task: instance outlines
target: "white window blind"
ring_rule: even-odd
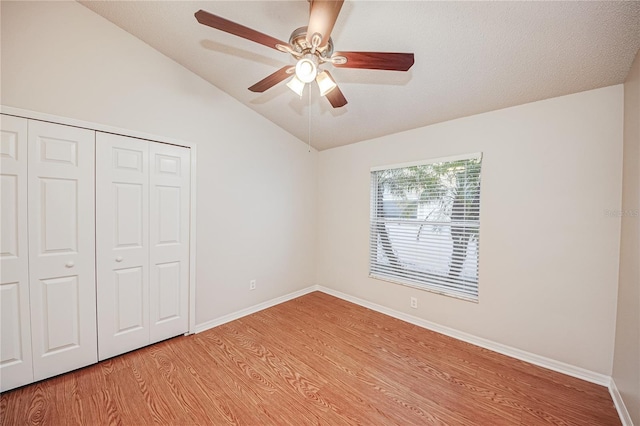
[[[392,281],[462,298],[478,300],[478,290],[479,228],[481,153],[467,156],[372,169],[371,174],[370,272],[371,277]]]

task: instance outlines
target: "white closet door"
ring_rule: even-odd
[[[0,119],[0,131],[1,135],[0,150],[1,183],[0,188],[1,208],[0,247],[0,391],[4,391],[33,381],[29,303],[27,215],[27,119],[2,115]]]
[[[126,137],[97,132],[96,178],[97,235],[97,268],[99,359],[105,359],[149,344],[149,169],[148,142]]]
[[[151,269],[150,302],[150,339],[152,343],[187,332],[188,326],[189,252],[190,174],[190,149],[158,143],[150,143],[150,259]]]
[[[38,380],[97,362],[95,271],[94,153],[95,143],[95,131],[29,120],[28,128],[29,206],[29,254],[31,317],[34,379]]]

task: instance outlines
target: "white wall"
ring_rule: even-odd
[[[197,212],[197,299],[196,320],[198,324],[311,285],[314,279],[317,152],[308,153],[304,143],[282,130],[171,60],[76,2],[3,2],[1,6],[1,103],[5,105],[179,139],[196,143],[198,155],[197,174],[198,199]],[[249,293],[249,280],[255,278],[258,282],[258,289]]]
[[[640,215],[640,66],[640,51],[636,57],[624,86],[624,147],[622,207],[621,212],[622,218],[618,299],[613,375],[616,386],[634,423],[640,426]]]
[[[614,336],[620,224],[620,218],[606,216],[606,211],[618,210],[621,202],[623,87],[619,85],[501,110],[417,129],[319,153],[318,284],[402,312],[483,338],[605,375],[611,375]],[[479,152],[484,152],[481,193],[481,207],[479,303],[464,301],[378,280],[368,278],[369,195],[369,167]],[[410,296],[418,297],[419,309],[409,309]]]

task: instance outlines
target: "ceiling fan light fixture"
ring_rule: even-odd
[[[298,96],[302,97],[303,91],[306,84],[297,77],[297,75],[294,75],[290,81],[286,84],[294,93],[298,94]]]
[[[324,97],[326,95],[338,86],[327,71],[323,71],[317,75],[316,80],[320,91],[320,95]]]
[[[316,77],[317,73],[317,67],[315,63],[311,59],[307,58],[301,58],[297,63],[295,68],[295,72],[296,76],[301,82],[305,83],[309,83],[313,81]]]

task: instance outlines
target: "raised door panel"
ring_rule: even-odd
[[[149,167],[148,142],[126,137],[97,132],[96,150],[97,208],[97,269],[99,360],[105,359],[149,344]]]
[[[27,218],[27,120],[10,116],[0,115],[0,198],[2,208],[0,216],[0,391],[5,391],[33,381],[31,334],[29,311],[29,288]]]
[[[94,168],[95,131],[36,121],[28,121],[29,187],[29,254],[31,315],[34,379],[39,380],[97,362],[96,302],[95,281],[95,245]]]
[[[190,174],[190,149],[186,148],[156,143],[150,143],[150,151],[151,173],[150,178],[150,241],[151,283],[150,292],[151,342],[155,342],[184,333],[188,330],[189,251]]]

